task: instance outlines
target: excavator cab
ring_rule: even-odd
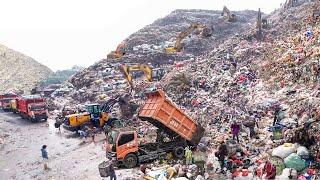
[[[267,29],[268,27],[268,23],[267,19],[263,18],[265,19],[262,19],[262,27],[263,29]]]
[[[236,22],[237,19],[235,14],[232,14],[229,9],[228,9],[225,5],[221,14],[221,16],[223,16],[227,17],[228,22]]]
[[[316,8],[313,10],[313,12],[312,17],[314,21],[319,21],[320,17],[320,10]]]
[[[86,106],[85,104],[86,111],[90,113],[90,114],[97,115],[99,116],[100,112],[100,105],[98,104],[87,104]]]
[[[126,46],[125,42],[120,43],[117,47],[116,50],[117,51],[111,51],[107,56],[108,59],[118,59],[122,57],[124,54],[125,56],[126,50]]]
[[[152,70],[152,80],[155,81],[160,81],[164,75],[165,74],[165,70],[161,68],[156,68]]]
[[[85,104],[86,110],[89,114],[90,112],[90,119],[93,125],[93,126],[98,127],[102,125],[103,127],[104,123],[104,122],[101,117],[100,105],[98,104],[87,104],[86,106]]]
[[[139,160],[136,153],[138,152],[139,148],[138,139],[138,135],[136,131],[130,129],[122,128],[118,128],[120,129],[115,129],[111,131],[108,135],[108,137],[106,143],[106,155],[107,157],[116,158],[117,160],[118,165],[123,165],[128,168],[132,168],[136,167],[139,162]]]

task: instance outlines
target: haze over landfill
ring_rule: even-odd
[[[35,18],[39,25],[16,19],[15,24],[10,24],[7,18],[3,24],[5,39],[0,39],[0,91],[0,178],[8,179],[116,179],[174,180],[249,179],[318,179],[320,175],[320,85],[320,0],[254,1],[186,1],[155,2],[137,1],[121,5],[98,2],[88,4],[81,2],[73,9],[68,7],[76,4],[68,2],[56,13],[59,3],[38,4],[43,8],[25,16]],[[84,33],[70,35],[64,31],[61,37],[46,32],[59,32],[61,26],[69,30],[89,31],[103,28],[105,39],[97,32],[89,36]],[[39,38],[46,43],[32,42],[33,36],[26,36],[32,30],[39,28]],[[31,51],[12,47],[10,42],[22,45],[27,42]],[[106,7],[111,7],[112,16],[106,16]],[[61,46],[51,55],[57,40]],[[47,61],[42,61],[42,55],[36,55],[40,48]],[[38,12],[47,10],[40,19]],[[11,28],[15,29],[10,36],[6,36]],[[19,31],[20,35],[13,38],[13,33]],[[77,17],[80,10],[87,13]],[[66,18],[59,23],[51,21]],[[72,55],[77,61],[59,58],[73,59]],[[61,67],[66,69],[57,71]]]

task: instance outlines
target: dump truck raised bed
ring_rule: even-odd
[[[106,145],[107,157],[116,158],[118,165],[123,165],[128,168],[134,167],[139,163],[147,162],[165,157],[168,153],[172,153],[177,158],[182,158],[184,155],[184,148],[187,146],[196,147],[200,141],[204,133],[204,128],[195,122],[173,103],[167,99],[165,93],[161,90],[158,91],[147,93],[147,99],[144,105],[140,108],[138,116],[142,121],[147,121],[158,128],[156,142],[153,143],[139,144],[137,131],[130,129],[113,129],[108,135]]]
[[[21,117],[27,119],[31,120],[33,122],[41,120],[47,120],[48,116],[48,113],[47,108],[45,103],[45,99],[38,95],[31,95],[27,96],[22,96],[17,99],[17,110]]]
[[[0,97],[0,107],[5,111],[9,111],[11,109],[10,106],[10,101],[16,98],[17,96],[16,94],[12,93],[4,93],[6,94],[1,94]]]

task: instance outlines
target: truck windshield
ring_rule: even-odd
[[[111,131],[109,134],[108,140],[109,144],[115,144],[116,142],[117,137],[119,133],[116,131]]]
[[[38,105],[36,106],[31,106],[30,109],[32,111],[40,111],[45,110],[45,105]]]

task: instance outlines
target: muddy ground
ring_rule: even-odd
[[[98,167],[99,163],[105,160],[105,152],[103,149],[104,135],[102,134],[98,135],[94,144],[91,139],[87,139],[84,143],[77,135],[61,128],[61,132],[53,126],[54,120],[50,119],[46,122],[32,123],[25,119],[21,119],[18,115],[8,112],[0,111],[0,179],[14,179],[16,180],[25,179],[88,179],[93,180],[98,179],[102,179],[99,174]],[[119,179],[141,179],[137,169],[120,169],[115,171]],[[48,166],[52,169],[44,172],[43,168],[40,150],[43,144],[46,144],[50,161]]]

